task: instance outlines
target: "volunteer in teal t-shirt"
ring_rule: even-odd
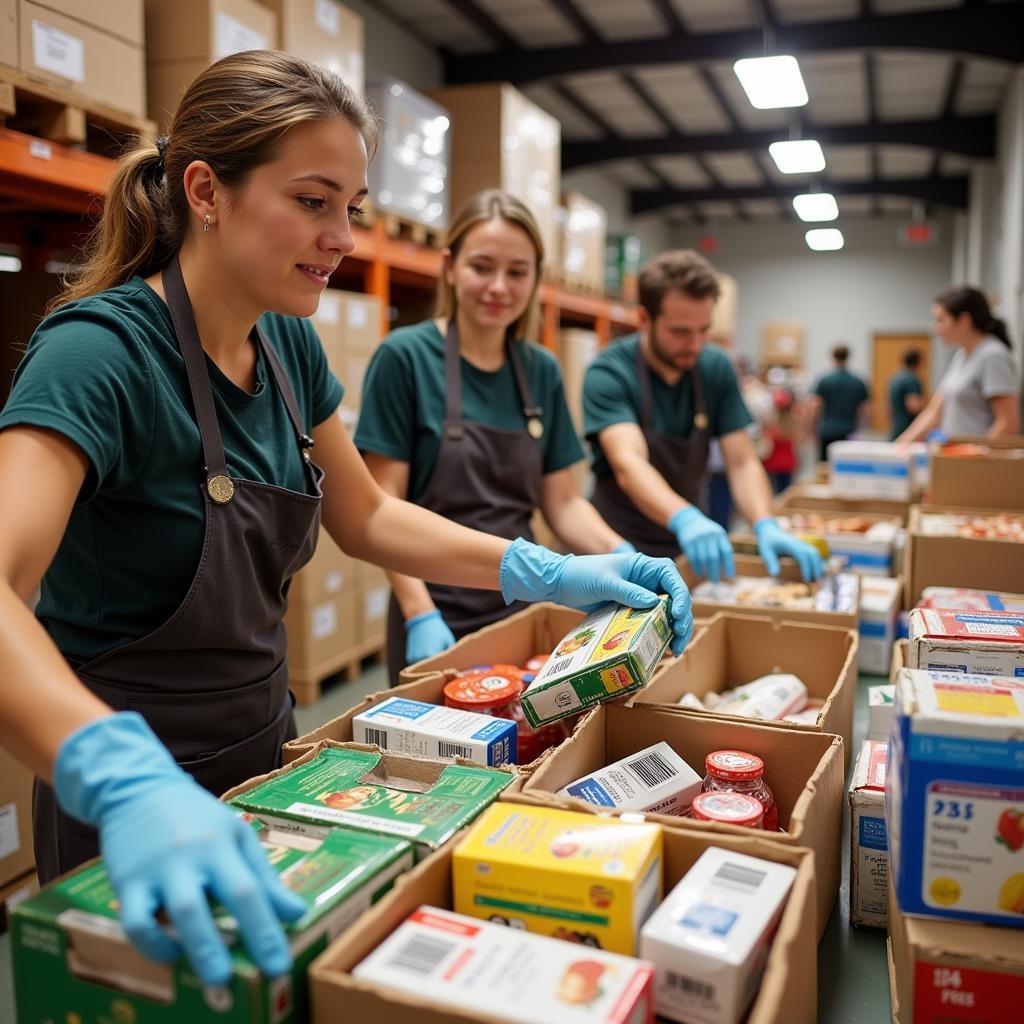
[[[718,438],[731,491],[738,507],[756,531],[759,550],[771,575],[779,573],[779,555],[795,557],[805,578],[819,577],[823,566],[817,551],[783,531],[772,516],[771,485],[746,428],[753,421],[742,399],[735,371],[724,351],[707,342],[720,285],[713,269],[698,253],[683,250],[663,253],[644,266],[639,277],[639,332],[610,345],[587,369],[584,386],[585,433],[594,448],[595,505],[608,522],[638,549],[655,556],[673,556],[683,551],[697,574],[715,581],[735,575],[732,549],[725,530],[701,512],[711,438]]]
[[[530,519],[538,509],[566,549],[583,553],[629,550],[579,493],[568,469],[585,457],[567,407],[558,363],[552,354],[526,340],[535,307],[543,249],[536,222],[523,204],[502,192],[488,191],[471,198],[456,216],[447,243],[436,318],[392,332],[376,352],[367,373],[355,441],[382,488],[461,523],[508,538],[532,536]],[[517,609],[486,591],[433,586],[397,573],[389,573],[393,589],[388,631],[389,665],[393,684],[402,668],[446,649],[458,637],[508,616]]]
[[[924,406],[921,382],[917,372],[921,357],[919,349],[906,349],[902,357],[903,368],[890,378],[888,389],[891,421],[891,432],[890,439],[894,440],[907,429]]]
[[[832,352],[835,368],[820,378],[813,389],[812,402],[813,413],[818,417],[819,457],[821,461],[827,461],[827,447],[835,441],[849,438],[865,415],[870,393],[864,380],[846,368],[850,350],[844,345],[837,345]]]

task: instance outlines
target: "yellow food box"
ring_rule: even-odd
[[[627,955],[637,954],[640,928],[662,900],[662,836],[660,825],[635,824],[553,809],[495,803],[484,812],[453,854],[454,910],[459,913]]]

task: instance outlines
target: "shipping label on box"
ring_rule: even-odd
[[[865,441],[835,441],[828,449],[831,487],[836,497],[856,499],[866,498],[905,501],[911,501],[914,491],[912,456],[904,447],[885,442]]]
[[[888,872],[888,847],[884,808],[884,795],[888,756],[887,743],[867,739],[862,745],[855,767],[848,796],[851,812],[850,909],[850,919],[853,924],[885,928],[887,923]]]
[[[900,908],[906,913],[1024,927],[1024,682],[969,674],[904,670],[898,679],[886,808],[892,873]]]
[[[497,803],[488,808],[453,853],[454,910],[469,916],[493,920],[532,932],[634,956],[641,926],[660,901],[662,890],[662,838],[660,826],[620,822],[562,810]]]
[[[914,608],[910,613],[910,668],[1019,678],[1024,679],[1024,612],[1002,612],[947,609],[943,610]]]

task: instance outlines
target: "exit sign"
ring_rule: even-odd
[[[934,245],[938,240],[938,228],[936,224],[923,221],[913,221],[899,225],[899,244],[908,247],[918,247]]]

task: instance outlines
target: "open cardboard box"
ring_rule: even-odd
[[[901,638],[896,641],[893,646],[892,657],[889,678],[890,684],[895,685],[898,677],[901,670],[907,667],[909,652],[909,640],[905,638]]]
[[[515,792],[504,791],[501,800],[552,806],[595,814],[608,811],[576,798],[557,795],[558,791],[581,777],[664,740],[699,774],[703,776],[705,755],[719,749],[737,749],[757,755],[765,761],[765,779],[776,797],[781,833],[755,833],[781,845],[806,847],[813,850],[818,881],[815,935],[822,935],[838,892],[841,866],[840,847],[842,816],[846,798],[841,739],[837,736],[732,720],[676,715],[654,708],[627,708],[610,705],[591,711],[572,737],[555,750]],[[718,836],[750,836],[752,829],[655,813],[645,819],[690,832],[711,832]]]
[[[1020,511],[1024,504],[1024,435],[998,438],[974,437],[950,438],[946,444],[977,444],[986,446],[989,450],[987,454],[973,454],[968,457],[944,455],[945,445],[933,445],[930,449],[931,479],[928,499],[930,504],[941,506],[969,506],[976,509]]]
[[[854,696],[856,691],[859,637],[854,630],[801,622],[779,621],[754,615],[720,612],[678,658],[661,665],[646,687],[631,697],[630,706],[656,706],[674,713],[703,718],[710,717],[731,721],[746,721],[750,719],[679,707],[678,700],[689,691],[701,697],[710,692],[720,693],[772,672],[794,673],[807,687],[810,698],[824,702],[816,725],[772,723],[773,727],[835,734],[843,737],[847,762],[850,756]]]
[[[840,498],[834,495],[830,482],[811,482],[791,485],[775,498],[774,507],[776,512],[785,513],[793,509],[850,515],[874,514],[898,517],[905,525],[911,502],[876,499],[860,499]]]
[[[309,973],[313,1024],[333,1024],[338,1020],[369,1021],[380,1024],[490,1024],[500,1024],[495,1016],[468,1013],[354,978],[350,972],[421,905],[452,909],[452,853],[458,836],[400,880],[392,890],[352,928],[344,932],[314,963]],[[813,1024],[817,1010],[817,942],[814,917],[815,883],[813,858],[809,850],[774,842],[757,835],[718,835],[668,828],[664,829],[664,889],[668,893],[708,847],[713,846],[795,867],[798,871],[770,950],[761,986],[745,1022],[749,1024]]]

